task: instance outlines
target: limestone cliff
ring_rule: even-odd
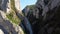
[[[19,25],[20,21],[21,21],[21,18],[20,20],[16,14],[16,12],[19,13],[20,9],[20,7],[19,0],[0,0],[0,28],[4,33],[5,34],[24,34],[23,30],[22,29]],[[18,6],[17,7],[17,5],[18,5]]]
[[[15,0],[15,6],[18,11],[22,11],[20,9],[20,0]]]

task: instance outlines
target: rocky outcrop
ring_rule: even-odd
[[[37,3],[36,3],[34,8],[32,5],[33,9],[30,8],[30,6],[25,8],[25,9],[22,10],[24,14],[28,19],[29,20],[31,25],[32,25],[32,27],[34,34],[60,34],[60,25],[59,27],[60,23],[60,17],[59,19],[60,15],[60,11],[59,13],[60,9],[60,0],[37,0]],[[36,17],[37,16],[39,17]]]
[[[18,33],[14,30],[13,25],[14,24],[11,24],[9,20],[4,20],[0,11],[0,27],[1,25],[0,30],[1,28],[4,32],[5,33],[7,34],[12,33],[12,34],[16,33],[16,34]],[[12,28],[12,29],[11,30],[11,28]]]
[[[0,29],[0,33],[3,34],[5,33]]]
[[[21,11],[20,8],[20,0],[15,0],[15,6],[17,10]],[[17,7],[17,5],[18,5],[18,6]]]
[[[17,8],[19,10],[20,8],[19,9],[17,7],[15,8],[15,4],[11,4],[12,1],[14,3],[16,1],[14,0],[14,2],[12,0],[0,0],[0,34],[24,34],[24,33],[22,29],[20,26],[13,22],[11,22],[15,20],[10,20],[11,19],[11,16],[12,14],[10,15],[10,12],[13,12],[11,10],[15,11],[14,12],[13,15],[16,15],[14,18],[12,17],[13,19],[15,18],[18,17],[15,13],[16,10],[13,10]],[[10,17],[10,19],[7,17],[7,15],[10,15],[9,17]],[[14,5],[14,7],[12,7],[11,5]],[[16,19],[17,21],[19,20],[17,20],[18,18]],[[19,3],[16,3],[19,4]],[[20,23],[20,20],[19,23]],[[18,1],[18,0],[17,1]],[[12,8],[11,7],[12,7]],[[16,22],[16,21],[15,21]],[[17,23],[18,23],[18,22]]]

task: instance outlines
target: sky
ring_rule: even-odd
[[[28,5],[31,5],[36,3],[37,0],[20,0],[21,11],[22,10]]]

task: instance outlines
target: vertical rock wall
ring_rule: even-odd
[[[30,6],[28,8],[23,9],[24,15],[27,16],[28,19],[28,18],[31,24],[32,24],[32,29],[33,29],[34,34],[60,34],[60,26],[59,25],[60,25],[60,0],[37,0],[37,3],[35,4],[36,8],[33,7],[34,9],[31,10]],[[39,18],[36,18],[37,15],[39,15]],[[35,10],[37,7],[38,11],[37,10]],[[34,15],[34,13],[37,14],[37,15]],[[27,9],[29,8],[29,10],[27,11]],[[37,12],[39,12],[38,14]],[[35,10],[35,11],[32,10]],[[35,12],[36,12],[36,13]],[[27,14],[27,15],[26,15]]]
[[[18,11],[21,12],[20,7],[20,0],[15,0],[15,6]]]
[[[16,4],[15,4],[16,6],[11,8],[11,4],[10,4],[11,3],[10,0],[0,0],[0,29],[3,30],[3,32],[4,34],[24,34],[23,30],[22,29],[19,25],[18,26],[16,24],[12,23],[13,20],[11,21],[11,20],[10,21],[6,14],[7,14],[9,13],[12,12],[10,11],[11,9],[13,10],[14,9],[15,9],[15,7],[16,7],[17,10],[20,10],[19,6],[20,7],[20,4],[19,3],[16,3],[16,2],[20,2],[17,0],[16,1],[14,0]],[[13,13],[13,15],[17,15]],[[6,16],[6,19],[5,19],[5,16]],[[0,34],[1,34],[1,31],[0,31]],[[11,16],[9,16],[10,18]],[[15,10],[14,10],[15,13]],[[13,1],[12,2],[13,3]],[[13,4],[12,4],[14,6]],[[14,8],[12,9],[12,8]],[[17,20],[17,18],[16,19]],[[21,23],[19,22],[19,23]],[[17,5],[18,5],[18,6]],[[13,18],[14,19],[14,18]],[[17,22],[16,22],[17,23]]]

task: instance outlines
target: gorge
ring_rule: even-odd
[[[0,0],[0,33],[3,34],[60,34],[60,0],[37,0],[36,4],[32,5],[29,5],[25,7],[21,12],[20,8],[21,10],[20,6],[20,2],[19,1],[21,0]]]

